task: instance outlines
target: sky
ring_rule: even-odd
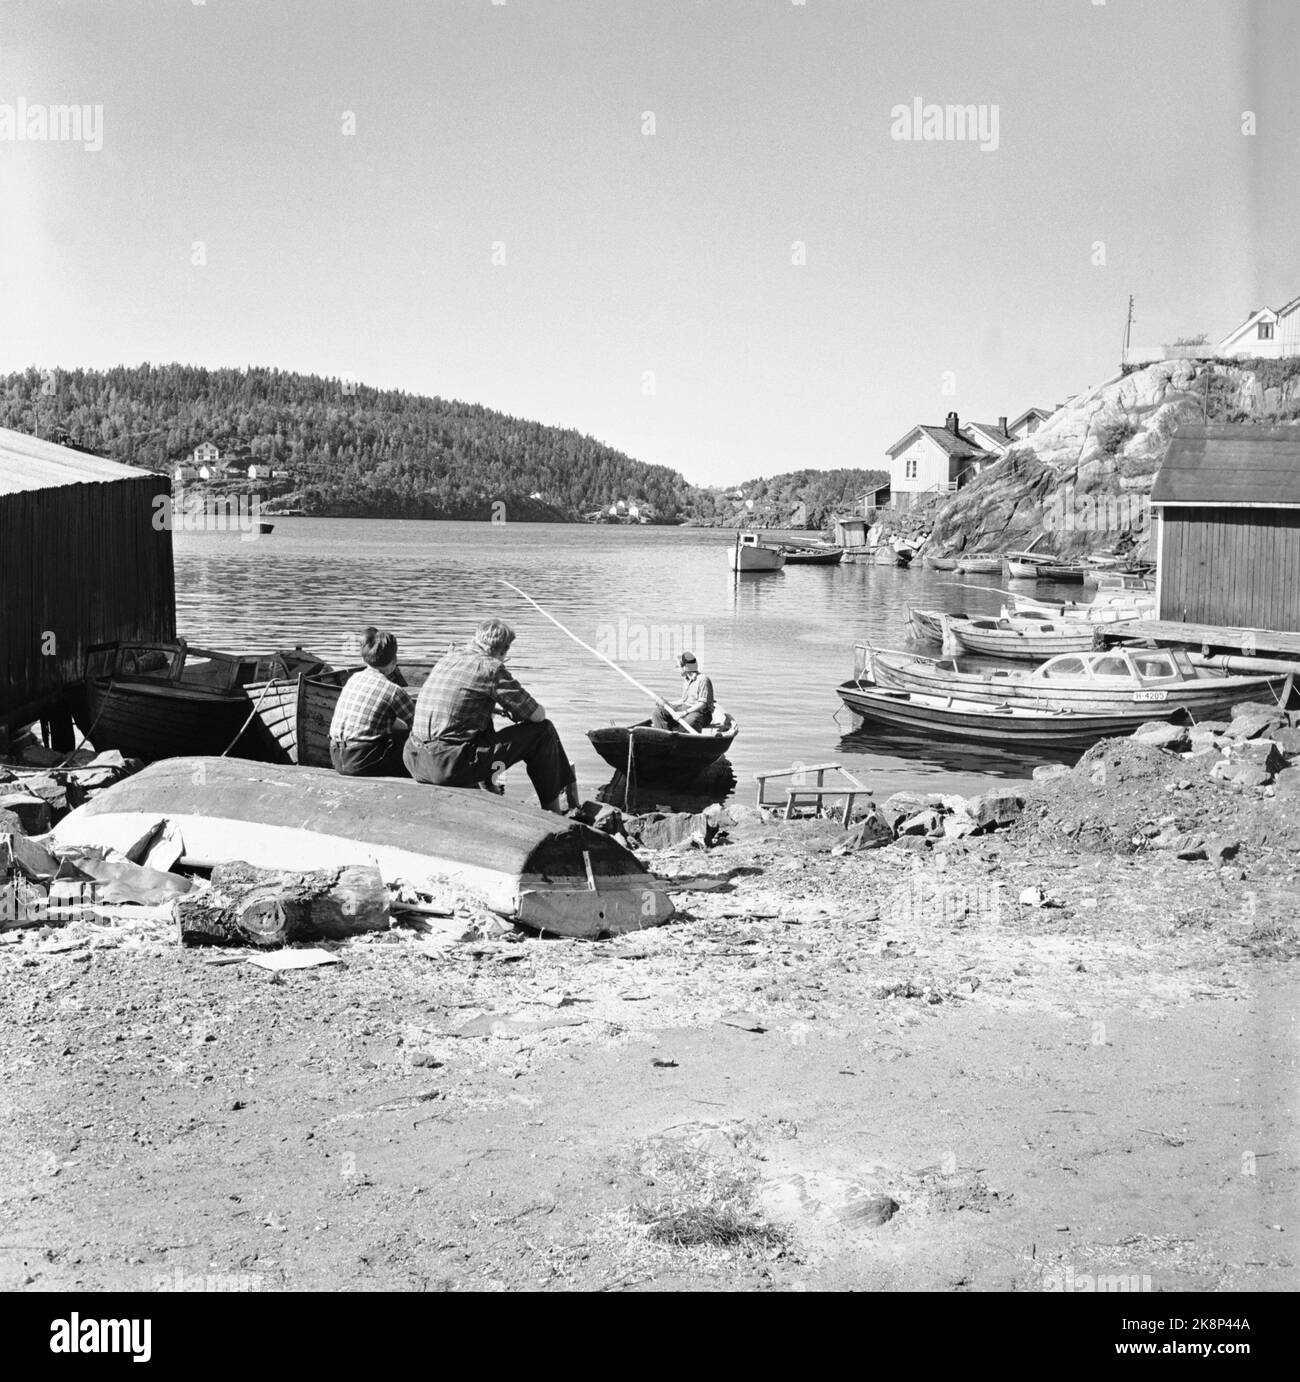
[[[885,449],[920,421],[988,420],[1051,404],[1116,373],[1131,293],[1138,345],[1206,332],[1216,341],[1255,309],[1300,295],[1300,5],[1288,0],[361,0],[0,0],[0,371],[157,362],[273,366],[472,402],[579,431],[706,485],[809,467],[882,466]],[[942,138],[905,138],[915,103],[978,108],[984,131],[948,126]],[[81,138],[16,138],[35,106],[87,106]]]

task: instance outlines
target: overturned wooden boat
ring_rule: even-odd
[[[956,658],[934,659],[910,653],[877,649],[866,643],[855,645],[855,679],[882,688],[1054,711],[1061,710],[1114,717],[1114,733],[1125,733],[1147,721],[1189,712],[1198,720],[1223,718],[1237,704],[1252,701],[1283,705],[1289,693],[1287,672],[1265,671],[1255,675],[1230,675],[1214,662],[1181,650],[1116,648],[1112,650],[1060,655],[1033,669],[972,670],[964,667]]]
[[[191,646],[183,639],[162,643],[111,643],[94,645],[87,652],[87,679],[70,700],[77,727],[98,751],[116,749],[125,755],[151,761],[188,754],[235,754],[258,758],[264,756],[252,722],[247,686],[260,678],[288,676],[298,657],[313,667],[323,665],[300,649],[266,656],[228,654]]]
[[[656,729],[648,719],[632,726],[612,726],[589,731],[587,736],[599,756],[614,769],[626,773],[630,764],[633,775],[646,778],[686,781],[697,776],[725,754],[739,733],[739,726],[730,714],[722,712],[721,717],[697,734],[676,730]]]
[[[416,885],[464,887],[495,911],[535,930],[557,935],[593,938],[661,924],[674,913],[665,889],[628,850],[600,831],[477,790],[430,786],[399,778],[350,778],[325,770],[203,757],[169,759],[107,789],[68,815],[53,831],[56,843],[121,847],[164,819],[182,836],[186,860],[208,866],[237,859],[258,867],[300,871],[360,864],[376,865],[389,885],[400,879]]]
[[[330,768],[329,729],[341,691],[349,678],[362,668],[358,665],[337,669],[323,668],[308,674],[273,678],[248,684],[247,694],[255,710],[255,722],[245,737],[245,744],[256,751],[236,755],[267,761]],[[431,661],[402,661],[399,665],[402,681],[415,696],[434,665]]]

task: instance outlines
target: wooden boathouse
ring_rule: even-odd
[[[168,478],[0,427],[0,698],[0,743],[8,730],[28,723],[57,703],[64,690],[85,678],[87,648],[96,643],[120,640],[156,642],[175,638],[175,603],[171,527],[163,521],[171,502]]]
[[[1300,631],[1300,426],[1213,425],[1179,428],[1151,489],[1151,503],[1158,516],[1157,619],[1179,623],[1281,632]]]

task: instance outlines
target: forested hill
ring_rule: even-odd
[[[276,501],[324,514],[488,519],[495,501],[504,501],[511,516],[571,518],[622,499],[649,505],[660,518],[690,514],[696,491],[676,471],[639,462],[578,432],[511,417],[480,406],[265,368],[209,370],[188,365],[144,365],[106,370],[28,371],[0,379],[0,426],[50,437],[126,463],[168,472],[203,442],[213,442],[222,452],[291,473]]]
[[[864,494],[889,481],[888,471],[872,469],[804,469],[767,477],[760,477],[736,486],[699,492],[694,501],[694,517],[705,525],[783,529],[809,528],[817,531],[827,526],[834,514],[859,510],[856,505]]]

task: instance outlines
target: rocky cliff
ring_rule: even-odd
[[[1112,379],[1068,401],[1032,434],[936,510],[927,552],[934,555],[977,550],[1018,550],[1041,537],[1034,550],[1070,556],[1098,550],[1140,548],[1147,536],[1149,492],[1176,426],[1185,422],[1300,423],[1300,359],[1243,362],[1178,360],[1160,362]]]

